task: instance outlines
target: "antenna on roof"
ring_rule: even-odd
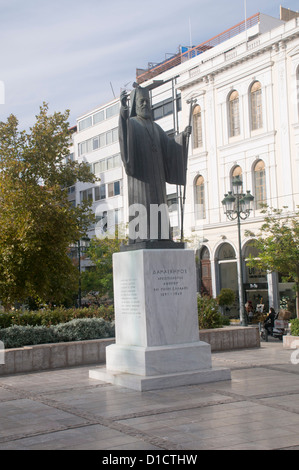
[[[115,95],[113,87],[111,81],[110,84],[114,98],[115,98]]]
[[[191,21],[190,16],[189,18],[189,44],[192,49],[193,45],[192,38]]]
[[[247,48],[247,11],[246,0],[244,0],[244,11],[245,21],[245,25],[246,41],[246,50]]]

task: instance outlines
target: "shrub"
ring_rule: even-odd
[[[291,321],[291,335],[294,336],[299,336],[299,319],[297,318],[292,320]]]
[[[101,318],[87,318],[83,319],[76,319],[64,324],[59,324],[53,327],[54,334],[59,338],[59,341],[80,341],[90,339],[94,339],[112,337],[114,336],[114,324],[107,322]]]
[[[65,323],[77,318],[102,318],[107,321],[114,321],[114,310],[113,306],[101,306],[99,307],[93,307],[77,309],[73,308],[67,309],[63,307],[56,307],[53,309],[48,308],[35,311],[23,311],[21,310],[11,311],[4,313],[0,313],[0,328],[7,328],[14,325],[46,326],[55,325],[62,323]]]
[[[223,318],[219,310],[217,300],[208,296],[199,296],[198,294],[197,300],[198,314],[199,324],[199,328],[202,329],[219,328],[223,326]]]
[[[221,306],[228,306],[233,304],[235,300],[235,293],[232,289],[228,288],[222,288],[218,296],[217,297],[217,301],[220,307]]]
[[[27,326],[13,325],[13,326],[0,330],[0,338],[3,342],[6,349],[13,348],[18,348],[27,345],[50,343],[55,342],[55,336],[51,328],[47,328],[46,326]]]
[[[4,344],[6,349],[22,347],[28,345],[44,344],[58,342],[78,341],[82,340],[97,339],[112,337],[115,335],[114,327],[114,323],[105,321],[103,318],[86,318],[84,319],[77,319],[64,323],[56,325],[52,325],[48,327],[43,325],[33,326],[28,325],[24,326],[16,325],[6,328],[0,330],[0,339]]]

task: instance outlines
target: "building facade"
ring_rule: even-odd
[[[183,49],[172,58],[150,69],[137,72],[137,82],[150,90],[154,119],[169,135],[178,133],[191,121],[193,130],[189,146],[184,223],[184,236],[196,253],[199,292],[216,296],[224,286],[236,291],[236,304],[231,307],[231,314],[238,316],[238,236],[236,222],[229,221],[224,214],[221,201],[232,188],[232,179],[238,175],[242,182],[244,192],[250,190],[254,197],[254,209],[249,218],[241,223],[242,254],[241,253],[245,300],[251,300],[255,308],[279,308],[282,301],[286,300],[291,311],[295,308],[295,295],[291,284],[283,284],[278,273],[267,274],[247,267],[246,260],[250,255],[257,256],[252,245],[252,239],[244,234],[248,230],[257,232],[262,222],[261,203],[277,208],[286,208],[293,215],[299,202],[299,19],[295,17],[288,21],[279,20],[262,14],[258,14],[197,47]],[[76,160],[88,162],[100,181],[93,185],[78,183],[72,193],[77,204],[86,199],[91,199],[98,222],[89,235],[95,235],[128,220],[126,176],[121,162],[118,140],[119,99],[116,99],[78,118],[77,131],[73,137],[73,153]],[[179,205],[184,188],[168,185],[167,190],[174,238],[181,236],[181,216]],[[191,109],[190,99],[197,100]]]

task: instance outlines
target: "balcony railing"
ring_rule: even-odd
[[[182,49],[182,51],[171,58],[162,62],[141,73],[139,68],[136,73],[136,80],[138,84],[140,84],[190,59],[206,51],[239,34],[259,23],[260,12],[256,14],[208,40],[195,47]]]

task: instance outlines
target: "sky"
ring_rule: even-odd
[[[48,102],[50,112],[70,110],[70,126],[76,125],[76,118],[118,96],[122,87],[130,88],[136,77],[136,68],[147,68],[149,62],[158,63],[178,52],[179,46],[197,45],[235,25],[247,17],[259,12],[278,18],[280,5],[291,10],[299,10],[299,0],[231,0],[227,2],[220,0],[152,0],[145,2],[132,0],[0,0],[0,121],[5,121],[11,113],[18,117],[20,129],[28,130],[33,124],[43,102]]]

